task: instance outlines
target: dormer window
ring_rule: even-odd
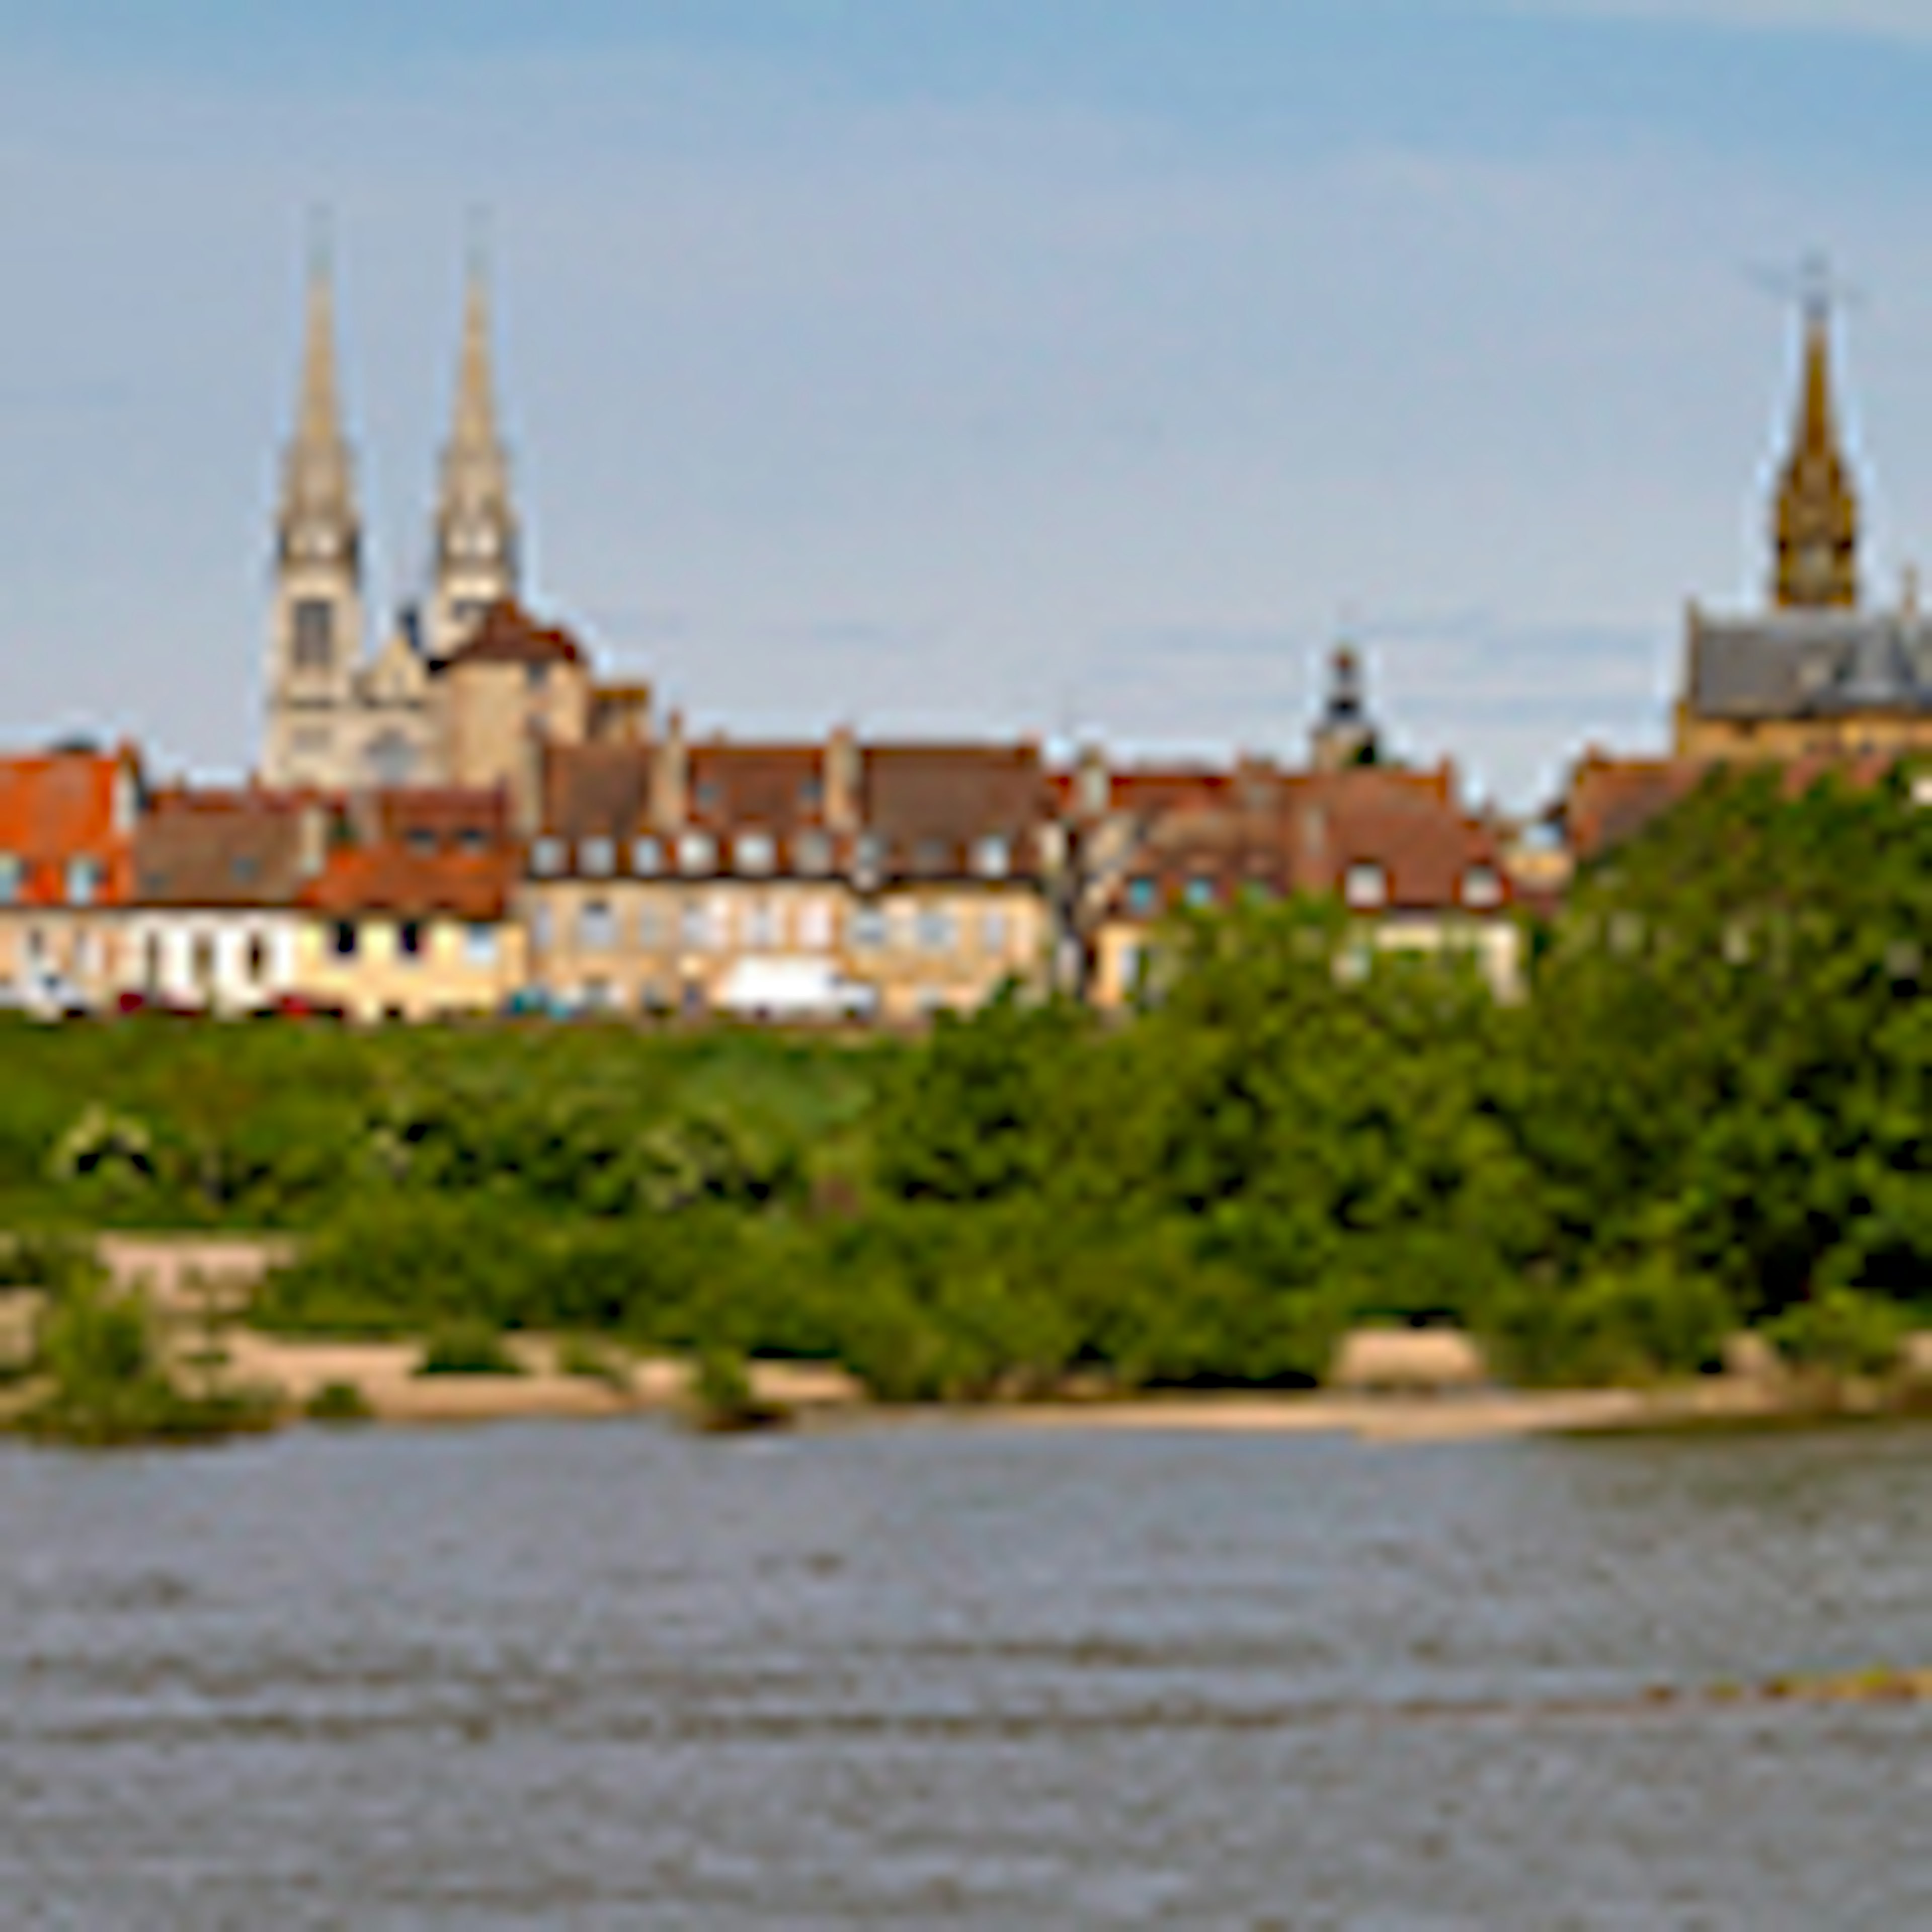
[[[615,848],[614,841],[608,836],[596,836],[581,841],[579,848],[580,869],[586,877],[608,878],[615,870]]]
[[[1503,895],[1502,878],[1492,866],[1480,863],[1470,866],[1463,875],[1461,896],[1465,906],[1474,910],[1491,910],[1500,904]]]
[[[1382,866],[1373,862],[1358,862],[1348,866],[1344,880],[1344,898],[1349,908],[1357,910],[1378,910],[1387,905],[1388,896],[1388,877]]]
[[[948,868],[949,850],[944,842],[927,838],[919,842],[915,849],[915,863],[916,870],[923,875],[930,876],[943,873]]]
[[[738,870],[748,875],[762,876],[771,874],[776,866],[775,844],[770,835],[760,831],[742,834],[734,840],[734,852]]]
[[[0,853],[0,904],[12,904],[18,902],[22,893],[24,868],[20,858],[11,854]]]
[[[1197,909],[1211,908],[1216,903],[1218,896],[1214,880],[1204,875],[1196,875],[1188,879],[1184,890],[1184,898],[1187,905]]]
[[[632,841],[631,855],[631,868],[635,875],[642,878],[652,878],[660,874],[663,864],[663,852],[659,840],[653,836],[641,836]]]
[[[717,862],[716,841],[710,835],[699,831],[685,833],[678,842],[679,868],[687,875],[702,875],[715,871]]]
[[[66,896],[68,903],[76,906],[91,905],[97,897],[104,878],[104,868],[98,860],[84,856],[71,859],[66,868]]]
[[[830,838],[822,832],[812,830],[801,833],[794,843],[794,857],[797,870],[808,876],[824,876],[831,868],[832,852]]]
[[[556,878],[563,874],[567,858],[564,840],[553,836],[545,836],[536,840],[532,848],[532,870],[539,878]]]
[[[882,871],[884,856],[884,842],[875,834],[865,833],[857,839],[854,852],[853,873],[862,887],[869,881],[876,880]]]
[[[414,828],[408,833],[406,842],[409,850],[414,856],[424,857],[433,856],[436,850],[436,841],[434,832],[426,828]]]
[[[987,835],[976,841],[973,851],[973,870],[982,879],[993,880],[1004,879],[1011,869],[1011,850],[1009,841],[1000,835]]]
[[[1129,881],[1126,893],[1127,908],[1132,915],[1142,917],[1151,916],[1159,910],[1160,893],[1157,881],[1150,876],[1136,876]]]

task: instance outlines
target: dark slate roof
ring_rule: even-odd
[[[1713,617],[1693,612],[1688,638],[1686,699],[1693,716],[1742,720],[1830,716],[1852,712],[1932,712],[1932,617],[1909,611],[1781,610],[1749,617]]]

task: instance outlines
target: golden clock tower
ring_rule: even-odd
[[[1775,565],[1772,598],[1783,609],[1850,609],[1859,603],[1858,502],[1840,444],[1833,396],[1828,304],[1822,297],[1808,300],[1805,314],[1802,390],[1792,446],[1780,472],[1774,518]]]

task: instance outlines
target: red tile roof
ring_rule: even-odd
[[[12,904],[49,908],[69,903],[70,866],[74,861],[91,861],[98,869],[91,903],[124,903],[132,881],[131,836],[140,782],[139,761],[130,746],[110,752],[64,750],[0,758],[0,868]]]
[[[393,842],[375,844],[338,847],[330,853],[322,872],[303,887],[298,902],[307,909],[336,918],[371,914],[412,918],[446,916],[478,922],[499,921],[506,915],[518,871],[514,854],[506,848],[481,854],[442,851],[430,854],[419,854]]]

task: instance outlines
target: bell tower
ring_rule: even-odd
[[[512,500],[508,458],[500,435],[492,368],[488,289],[480,251],[473,251],[468,276],[462,346],[452,430],[442,454],[440,489],[434,529],[432,598],[427,646],[431,662],[441,662],[460,647],[490,606],[518,594],[520,533]]]
[[[310,265],[303,365],[296,425],[285,450],[274,545],[274,580],[268,680],[268,730],[262,776],[270,785],[334,783],[340,733],[363,649],[362,528],[354,494],[352,454],[342,424],[337,366],[332,272],[326,245],[318,240]]]
[[[1792,446],[1780,472],[1774,516],[1775,561],[1772,596],[1778,608],[1794,610],[1852,608],[1859,602],[1859,508],[1840,440],[1833,394],[1830,296],[1821,277],[1804,295],[1802,388]]]

